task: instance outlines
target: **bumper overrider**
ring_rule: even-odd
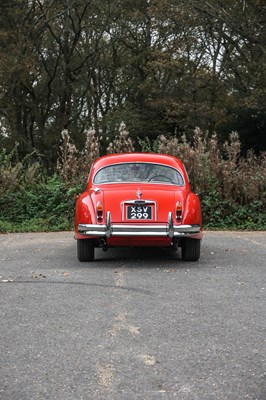
[[[170,237],[168,238],[191,236],[196,235],[200,233],[200,225],[195,224],[191,225],[173,225],[173,219],[172,214],[173,213],[169,212],[168,217],[168,221],[166,224],[158,223],[147,223],[143,224],[139,223],[134,223],[112,224],[110,212],[107,212],[106,219],[106,224],[78,224],[78,233],[84,235],[94,237],[106,237],[104,238],[123,236],[139,236],[162,237]]]

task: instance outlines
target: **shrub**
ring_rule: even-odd
[[[266,212],[265,208],[266,186],[266,152],[257,157],[253,151],[249,151],[245,158],[241,157],[241,146],[237,132],[232,132],[229,137],[229,141],[224,143],[221,149],[218,143],[217,135],[215,134],[208,138],[208,134],[204,135],[200,129],[196,128],[194,132],[194,139],[191,145],[189,144],[184,134],[180,141],[174,137],[168,139],[164,136],[160,137],[158,149],[159,153],[165,153],[173,155],[181,159],[186,167],[191,180],[192,189],[200,195],[203,211],[205,226],[214,227],[222,227],[231,226],[245,228],[255,228],[266,229]]]
[[[59,149],[59,153],[57,163],[57,172],[62,178],[66,185],[71,185],[75,180],[78,174],[79,169],[78,160],[78,153],[77,149],[75,145],[71,143],[70,138],[70,134],[69,136],[68,130],[63,130],[61,133],[62,140]]]
[[[126,125],[122,122],[120,125],[118,134],[115,138],[113,142],[111,142],[107,148],[107,154],[116,153],[129,153],[134,152],[134,146],[133,142],[129,136],[129,132],[126,129]]]
[[[209,136],[196,127],[192,144],[188,140],[184,134],[181,138],[160,136],[152,143],[148,137],[138,142],[144,152],[155,152],[173,155],[181,159],[185,165],[191,180],[192,189],[200,196],[203,213],[204,227],[215,228],[266,229],[266,212],[265,208],[266,188],[266,152],[258,156],[250,150],[245,157],[241,156],[241,145],[236,131],[231,133],[228,141],[219,146],[217,134]],[[4,149],[0,153],[0,232],[6,232],[72,229],[76,197],[84,189],[91,164],[99,156],[100,150],[99,140],[94,130],[90,129],[86,133],[86,139],[84,150],[80,152],[71,142],[68,131],[62,131],[62,141],[60,145],[57,167],[57,173],[49,178],[42,169],[39,155],[35,151],[22,160],[18,161],[17,146],[8,154]],[[134,152],[134,145],[125,126],[122,122],[118,134],[108,148],[106,152]]]
[[[84,150],[79,153],[75,145],[71,143],[69,132],[67,130],[63,130],[61,134],[62,139],[60,144],[58,157],[57,164],[57,172],[64,182],[67,187],[76,186],[80,186],[85,182],[89,172],[92,164],[94,160],[98,158],[100,153],[100,147],[99,140],[96,136],[95,130],[90,129],[85,132],[86,138]]]
[[[0,196],[0,207],[1,211],[0,224],[0,232],[10,231],[10,232],[34,230],[59,230],[72,229],[73,225],[74,209],[76,194],[73,190],[68,190],[61,178],[57,175],[53,175],[44,183],[40,183],[37,187],[26,190],[15,191],[11,188]]]
[[[4,149],[0,154],[0,232],[7,232],[43,230],[54,230],[72,228],[73,213],[75,198],[73,191],[69,193],[64,181],[57,175],[48,178],[43,169],[39,160],[39,155],[35,152],[28,155],[22,160],[18,161],[16,144],[15,148],[8,154]]]
[[[142,152],[147,153],[159,153],[160,136],[152,142],[149,138],[150,137],[146,136],[145,139],[138,138],[138,143],[140,147]]]
[[[18,160],[18,156],[17,151],[18,144],[16,143],[14,149],[8,154],[4,148],[0,153],[0,195],[6,192],[11,188],[14,190],[22,190],[37,185],[45,180],[44,172],[41,165],[40,158],[39,154],[35,151],[29,154],[21,161]]]

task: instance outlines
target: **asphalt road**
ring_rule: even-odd
[[[185,400],[266,400],[266,306],[265,302],[266,284],[266,233],[220,232],[205,232],[202,247],[202,255],[199,263],[183,262],[178,254],[163,249],[130,249],[98,251],[96,260],[91,263],[79,263],[76,257],[76,243],[71,232],[60,233],[20,234],[0,235],[0,399],[14,400],[34,399],[79,400],[83,399],[142,400],[172,399]]]

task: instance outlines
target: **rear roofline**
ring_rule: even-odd
[[[189,184],[189,180],[187,172],[182,162],[177,158],[173,156],[161,154],[151,153],[120,153],[118,154],[112,154],[103,156],[97,159],[93,164],[90,173],[90,178],[88,184],[93,185],[92,178],[94,176],[95,172],[102,168],[111,164],[116,164],[134,162],[152,163],[161,164],[172,167],[178,170],[182,175],[184,180],[185,186]]]
[[[155,162],[160,163],[171,166],[176,166],[177,163],[182,169],[182,162],[177,158],[173,156],[161,154],[153,153],[121,153],[117,154],[112,154],[103,156],[97,159],[94,164],[98,169],[111,163],[136,162]]]

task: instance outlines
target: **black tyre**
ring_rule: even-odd
[[[181,245],[182,251],[182,259],[186,261],[198,261],[198,260],[200,257],[201,240],[197,239],[188,238],[184,238],[182,242],[182,247]]]
[[[91,239],[77,239],[77,256],[79,261],[84,262],[89,261],[93,261],[94,259],[94,247],[93,240]]]

